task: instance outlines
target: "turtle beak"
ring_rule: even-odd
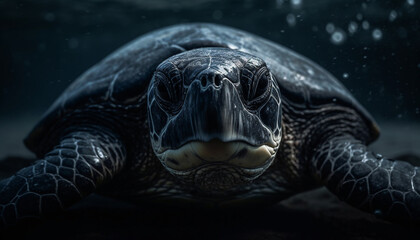
[[[193,169],[205,165],[222,164],[236,167],[252,169],[264,166],[275,154],[275,149],[267,145],[257,146],[253,146],[241,141],[223,142],[218,139],[213,139],[207,142],[199,141],[192,141],[175,150],[166,150],[161,156],[166,167],[176,171],[184,171]]]

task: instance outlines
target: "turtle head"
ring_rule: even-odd
[[[239,185],[249,183],[261,175],[272,163],[280,143],[282,133],[281,128],[281,105],[280,92],[276,81],[263,60],[255,56],[239,51],[222,48],[202,48],[184,52],[167,59],[158,66],[148,89],[148,115],[152,147],[156,155],[164,166],[170,173],[200,189],[207,190],[224,191]]]

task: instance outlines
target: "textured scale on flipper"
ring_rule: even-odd
[[[125,150],[121,143],[117,138],[105,133],[100,133],[93,131],[78,131],[70,134],[63,138],[60,145],[59,144],[42,159],[37,161],[31,166],[22,169],[11,177],[0,182],[0,217],[1,215],[0,227],[6,225],[11,225],[22,219],[44,216],[58,211],[69,206],[95,190],[103,182],[111,179],[113,175],[120,171],[123,166],[125,159]],[[118,148],[120,154],[112,156],[110,152]]]
[[[349,135],[333,138],[325,143],[317,149],[313,159],[312,165],[316,175],[325,183],[328,188],[339,196],[343,200],[362,209],[372,213],[378,216],[393,220],[406,221],[409,219],[416,222],[420,222],[420,196],[418,191],[420,182],[419,168],[406,162],[389,160],[379,155],[376,155],[367,150],[366,146]],[[338,168],[332,168],[336,164],[342,165]]]

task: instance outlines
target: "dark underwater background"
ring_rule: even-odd
[[[261,36],[283,45],[311,59],[329,71],[346,86],[377,121],[382,130],[382,136],[371,148],[389,157],[417,161],[420,151],[420,0],[310,0],[150,0],[42,0],[8,1],[0,0],[0,178],[7,176],[20,167],[28,164],[33,156],[23,145],[22,140],[50,105],[75,78],[120,46],[145,33],[158,28],[179,23],[194,22],[211,22],[235,27]],[[213,216],[205,220],[191,213],[184,218],[174,213],[169,214],[152,212],[147,213],[132,206],[94,196],[59,218],[28,230],[27,238],[31,234],[44,234],[51,228],[66,233],[64,239],[76,237],[87,238],[109,239],[118,237],[155,239],[173,237],[162,232],[174,232],[175,236],[206,236],[212,239],[285,239],[312,238],[375,239],[391,238],[410,233],[407,229],[387,223],[353,209],[342,203],[324,189],[319,189],[282,202],[263,216],[253,213],[248,218],[235,215],[227,217]],[[141,218],[142,213],[151,221]]]

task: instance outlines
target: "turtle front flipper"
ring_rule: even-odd
[[[0,228],[10,225],[14,225],[21,220],[31,218],[37,218],[54,213],[71,205],[85,196],[91,193],[103,182],[109,180],[123,167],[125,160],[125,149],[119,139],[112,134],[96,131],[89,129],[82,129],[84,130],[74,131],[62,138],[59,144],[42,159],[37,161],[31,166],[22,169],[9,178],[0,181]]]
[[[379,217],[398,222],[420,222],[420,168],[409,163],[401,161],[395,161],[383,158],[380,154],[374,154],[368,150],[364,144],[350,136],[342,136],[333,138],[325,142],[316,149],[311,163],[316,176],[334,193],[341,199],[363,210],[374,214]]]

